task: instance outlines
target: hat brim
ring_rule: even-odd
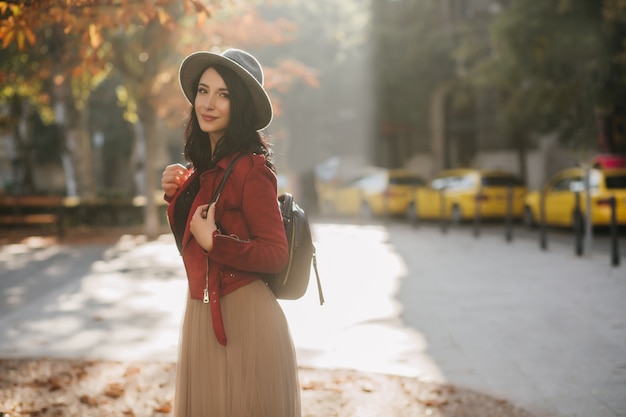
[[[230,69],[236,73],[250,92],[257,115],[255,126],[256,130],[261,130],[267,127],[273,118],[271,102],[267,93],[261,84],[245,69],[234,61],[219,54],[205,51],[200,51],[187,56],[183,61],[179,70],[179,80],[181,88],[189,103],[193,105],[197,88],[197,83],[202,73],[209,67],[216,65],[221,65]]]

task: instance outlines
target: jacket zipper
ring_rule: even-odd
[[[207,258],[207,266],[205,280],[205,286],[203,299],[203,303],[208,304],[209,302],[209,261]]]
[[[209,260],[207,257],[207,266],[205,278],[205,286],[203,296],[203,303],[207,304],[210,302],[209,295],[209,265]],[[249,240],[242,240],[237,237],[239,236],[233,235],[222,235],[220,236],[246,243],[252,242]]]

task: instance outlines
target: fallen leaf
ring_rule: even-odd
[[[124,394],[125,393],[125,389],[124,388],[121,384],[117,383],[110,383],[105,389],[104,394],[109,397],[112,398],[118,398]]]
[[[50,377],[47,382],[49,390],[50,391],[55,391],[59,390],[63,388],[63,383],[60,377]]]
[[[128,377],[136,375],[140,373],[141,371],[142,370],[138,367],[131,367],[127,369],[124,374],[124,377]]]
[[[98,405],[98,401],[94,398],[87,395],[82,395],[80,398],[80,402],[89,406],[93,407]]]
[[[172,410],[172,405],[170,401],[167,401],[159,406],[159,407],[154,408],[155,413],[156,412],[163,413],[170,413]]]
[[[367,383],[361,386],[361,391],[365,392],[370,393],[376,390],[374,388],[371,384],[367,384]]]
[[[302,383],[301,384],[301,389],[304,390],[311,390],[320,389],[322,385],[322,383],[318,381],[308,380]]]
[[[421,401],[427,407],[437,408],[448,404],[448,400],[447,399],[443,399],[437,400],[432,399],[432,400]]]

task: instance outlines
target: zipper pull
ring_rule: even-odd
[[[204,289],[204,293],[203,302],[206,304],[210,303],[209,302],[209,292],[207,288]]]

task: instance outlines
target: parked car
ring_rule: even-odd
[[[580,216],[585,216],[587,212],[585,185],[585,170],[581,168],[571,168],[560,171],[549,180],[542,188],[545,197],[545,220],[548,225],[564,227],[574,227],[577,222],[583,219],[576,216],[576,194],[579,192]],[[619,225],[626,225],[626,167],[617,169],[591,169],[589,179],[591,194],[591,222],[593,226],[607,226],[611,223],[610,197],[616,197],[616,218]],[[540,219],[540,208],[541,196],[540,191],[533,191],[527,195],[525,200],[524,221],[529,226],[537,224]]]
[[[322,213],[348,215],[358,215],[365,218],[384,215],[404,215],[413,198],[416,188],[424,184],[424,179],[409,171],[401,169],[391,170],[377,168],[371,170],[366,174],[350,181],[332,186],[327,184],[318,187],[318,196]]]
[[[415,195],[414,203],[410,206],[408,216],[416,216],[421,219],[445,219],[456,223],[474,218],[478,212],[480,218],[491,219],[504,219],[507,213],[508,195],[509,186],[511,190],[511,213],[514,218],[521,218],[523,213],[524,199],[527,189],[519,177],[512,173],[500,170],[468,169],[452,169],[443,171],[431,180],[427,186],[418,188]]]
[[[361,214],[368,215],[366,214],[380,215],[387,214],[392,216],[405,215],[409,206],[413,201],[416,190],[425,184],[424,179],[411,171],[404,169],[395,169],[387,172],[383,180],[385,187],[377,192],[364,193]]]

